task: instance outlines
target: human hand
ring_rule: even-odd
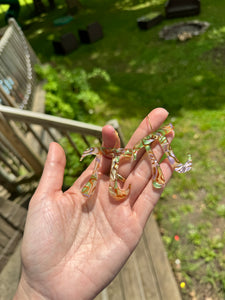
[[[111,198],[108,191],[109,175],[111,160],[104,157],[102,161],[96,192],[89,198],[85,198],[81,193],[81,189],[91,175],[93,168],[93,162],[66,192],[62,192],[63,177],[66,160],[63,149],[57,143],[52,143],[49,150],[42,177],[35,193],[30,202],[22,245],[22,273],[20,282],[14,299],[67,299],[92,299],[115,277],[134,249],[142,234],[145,223],[164,189],[153,189],[151,180],[152,172],[146,152],[141,152],[135,161],[121,165],[120,174],[127,178],[126,185],[131,184],[131,191],[127,199],[122,202],[117,202]],[[103,129],[103,143],[105,147],[113,148],[118,143],[118,138],[112,127],[106,125]],[[168,114],[164,109],[159,108],[152,111],[149,115],[154,132],[163,123]],[[127,146],[131,148],[141,139],[149,133],[150,129],[145,118],[133,135]],[[172,174],[172,170],[166,158],[160,165],[167,183]],[[163,154],[160,145],[154,145],[154,153],[159,161]]]

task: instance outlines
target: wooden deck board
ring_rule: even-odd
[[[152,270],[152,260],[149,256],[148,250],[144,241],[144,236],[143,236],[135,252],[135,253],[137,257],[137,261],[141,278],[142,283],[145,295],[145,299],[149,299],[160,300],[157,283],[156,279]]]
[[[181,296],[170,265],[167,256],[161,237],[159,231],[157,224],[154,219],[154,217],[151,217],[148,224],[145,229],[144,236],[145,242],[149,250],[149,255],[151,256],[153,265],[154,275],[158,284],[159,292],[161,299],[170,299],[177,300],[181,299]],[[167,297],[171,294],[171,298]]]
[[[17,204],[11,201],[4,199],[0,197],[0,274],[1,272],[13,253],[19,242],[21,238],[25,222],[26,216],[26,210]]]
[[[166,300],[170,299],[177,300],[181,300],[181,297],[178,286],[176,282],[168,260],[154,216],[151,216],[147,224],[138,246],[114,281],[101,293],[94,300],[115,300],[113,299],[122,300]]]
[[[0,235],[1,233],[3,234],[9,238],[13,235],[14,231],[14,230],[1,216],[0,221]]]
[[[123,290],[124,295],[124,299],[129,300],[144,300],[143,296],[143,292],[139,276],[138,277],[139,273],[135,266],[136,262],[136,258],[134,254],[133,254],[128,261],[124,267],[121,272],[124,291]],[[135,285],[131,283],[135,282]]]
[[[120,273],[114,280],[107,288],[107,299],[114,300],[123,299],[124,295],[123,294],[123,289],[121,275]]]

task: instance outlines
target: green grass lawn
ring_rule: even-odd
[[[162,106],[170,112],[168,122],[174,123],[176,136],[172,144],[174,151],[179,159],[184,162],[189,151],[193,156],[193,170],[187,175],[174,174],[155,211],[169,258],[179,284],[185,282],[185,287],[181,288],[183,299],[225,299],[225,197],[224,193],[225,175],[225,161],[224,157],[225,143],[225,78],[224,74],[225,64],[225,21],[224,17],[225,3],[220,0],[209,0],[201,1],[201,15],[190,18],[167,20],[147,31],[140,31],[135,19],[150,12],[163,11],[164,0],[144,1],[82,1],[83,8],[74,16],[74,20],[68,24],[60,27],[55,27],[52,21],[67,14],[64,2],[58,4],[58,9],[38,17],[19,19],[26,35],[42,62],[71,70],[81,68],[89,72],[97,67],[106,71],[112,79],[108,82],[95,79],[91,81],[92,87],[104,101],[96,109],[95,114],[90,120],[102,125],[112,118],[118,118],[127,141],[144,116],[155,107]],[[104,38],[93,44],[81,46],[70,55],[63,57],[53,55],[52,40],[67,32],[77,33],[77,29],[85,27],[90,21],[100,21],[104,31]],[[166,24],[195,19],[210,22],[210,27],[205,34],[182,43],[177,41],[164,41],[159,39],[158,33]],[[179,241],[173,238],[178,235]]]

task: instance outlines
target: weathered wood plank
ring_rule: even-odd
[[[13,129],[5,119],[4,119],[3,115],[0,114],[0,130],[5,137],[7,137],[8,141],[10,141],[11,144],[17,151],[32,167],[37,174],[41,174],[41,173],[43,169],[43,163],[26,142],[23,137],[21,132],[19,132],[18,128],[16,131],[16,127],[15,125]]]
[[[10,195],[9,191],[3,186],[0,184],[0,202],[2,198],[3,199],[7,199],[5,200],[9,199]],[[0,177],[0,182],[1,180],[1,175]]]
[[[181,300],[181,296],[176,282],[170,265],[168,259],[156,222],[153,215],[151,216],[145,229],[145,233],[144,238],[147,248],[149,252],[152,257],[153,266],[156,278],[160,292],[161,299],[165,300],[170,299],[177,300]]]
[[[14,228],[18,228],[22,232],[24,227],[26,215],[26,210],[15,203],[8,200],[2,199],[0,199],[0,216],[9,222]]]
[[[26,210],[18,205],[15,207],[14,211],[13,211],[8,219],[10,223],[11,223],[17,228],[21,231],[23,231],[25,224],[27,212]]]
[[[7,137],[3,136],[0,132],[0,142],[4,145],[7,150],[8,148],[8,151],[12,153],[12,157],[13,155],[15,160],[16,158],[20,163],[21,164],[28,170],[31,171],[31,168],[24,159],[15,149],[9,142],[7,139]]]
[[[0,244],[2,247],[6,247],[4,246],[7,245],[7,244],[9,240],[9,239],[4,233],[0,232]]]
[[[14,229],[8,224],[9,223],[5,221],[7,220],[4,220],[0,215],[0,232],[4,233],[4,235],[5,235],[9,238],[13,235],[14,231]]]
[[[3,152],[3,149],[0,149],[1,153],[0,151],[0,161],[2,161],[5,166],[16,176],[18,176],[19,175],[17,167],[15,167],[13,163],[15,163],[15,161],[14,161],[12,156],[12,159],[9,155],[9,153]],[[8,158],[7,156],[8,154]]]
[[[26,125],[31,134],[32,140],[32,142],[33,144],[35,139],[36,141],[39,145],[40,147],[41,145],[41,149],[43,149],[46,153],[48,152],[48,148],[45,143],[44,143],[42,139],[39,135],[38,132],[40,131],[34,128],[33,129],[31,125],[26,123]]]
[[[5,200],[1,198],[0,201],[0,214],[3,218],[7,219],[9,218],[11,213],[13,212],[14,208],[13,202],[11,202],[7,200]]]
[[[0,299],[3,300],[12,300],[14,296],[19,282],[21,271],[20,247],[20,246],[20,242],[11,256],[9,260],[0,274]]]
[[[41,125],[45,127],[52,127],[61,130],[65,131],[64,130],[68,131],[75,132],[82,134],[88,134],[98,137],[96,138],[101,138],[101,133],[102,127],[96,125],[92,125],[87,123],[76,121],[59,117],[57,117],[40,113],[22,110],[5,106],[0,106],[0,112],[2,112],[6,118],[8,118],[22,122]]]
[[[10,256],[11,256],[15,249],[19,241],[22,237],[22,233],[19,231],[15,231],[12,237],[10,238],[8,242],[2,250],[1,249],[0,256],[0,272],[1,272],[8,260]]]
[[[136,260],[135,253],[133,253],[124,267],[121,272],[121,276],[122,282],[124,289],[124,299],[127,300],[145,300],[142,290],[141,282],[139,280],[136,267],[135,268]]]
[[[8,259],[8,256],[2,254],[2,252],[1,250],[0,257],[0,272],[1,272],[8,261],[9,257]]]
[[[142,237],[138,246],[135,252],[135,253],[137,257],[137,262],[141,280],[145,296],[145,299],[150,299],[159,300],[161,299],[157,280],[154,275],[153,265],[152,258],[146,247],[144,240],[144,237]]]
[[[107,286],[108,299],[113,300],[124,299],[123,289],[121,277],[121,273],[120,272],[108,287]]]
[[[110,284],[98,295],[93,299],[96,300],[122,300],[126,298],[124,298],[123,289],[121,275],[121,271]]]
[[[0,251],[0,273],[10,257],[14,251],[17,245],[19,240],[21,239],[26,217],[27,210],[21,207],[17,204],[8,200],[0,198],[0,246],[1,244]]]

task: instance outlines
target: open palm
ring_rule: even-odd
[[[22,275],[15,299],[26,299],[23,294],[26,294],[28,299],[33,299],[29,294],[36,299],[92,299],[114,278],[136,246],[141,236],[145,224],[162,191],[153,189],[151,179],[151,168],[146,153],[140,153],[137,160],[121,165],[120,172],[127,179],[125,184],[131,184],[131,192],[128,198],[122,202],[117,202],[110,197],[108,190],[110,162],[108,158],[103,157],[97,187],[92,197],[86,199],[81,193],[81,188],[89,178],[93,168],[93,162],[67,192],[62,192],[63,175],[66,161],[63,149],[58,144],[52,143],[50,148],[41,180],[36,192],[30,202],[22,247]],[[106,125],[103,129],[103,142],[105,147],[115,147],[118,142],[118,138],[112,127]],[[157,129],[167,117],[168,113],[163,109],[158,108],[152,111],[149,116],[153,130]],[[138,141],[149,133],[150,129],[147,123],[144,119],[127,145],[130,149]],[[164,160],[161,165],[166,181],[170,178],[172,171],[167,161]],[[156,145],[153,149],[158,159],[163,155],[160,146]]]

